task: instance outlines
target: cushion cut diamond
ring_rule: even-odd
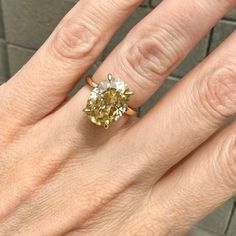
[[[85,111],[90,118],[93,123],[100,126],[109,127],[109,125],[118,120],[126,111],[128,107],[129,98],[133,93],[123,81],[116,79],[109,73],[108,79],[99,83],[93,90],[88,100],[87,105],[84,111]]]

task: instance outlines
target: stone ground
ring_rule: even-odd
[[[10,0],[0,0],[0,84],[7,80],[11,76],[28,60],[46,39],[58,22],[75,3],[76,0]],[[171,76],[163,86],[141,110],[140,115],[144,114],[159,98],[193,67],[201,61],[227,37],[232,32],[236,29],[236,8],[224,17],[199,44],[177,70],[175,70]],[[187,236],[236,236],[236,206],[235,199],[231,199],[211,214],[194,228]],[[91,70],[94,71],[101,62],[111,50],[124,36],[132,26],[152,10],[155,6],[159,4],[160,0],[146,0],[138,9],[124,26],[120,29]],[[78,84],[77,89],[83,84]]]

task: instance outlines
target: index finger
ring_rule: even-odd
[[[70,91],[84,73],[96,60],[113,35],[119,27],[128,17],[142,1],[140,0],[95,0],[80,0],[72,10],[62,21],[47,41],[24,68],[17,73],[11,80],[4,85],[3,95],[0,100],[0,112],[11,116],[17,114],[17,119],[26,122],[33,122],[43,117],[56,108],[67,96]],[[8,108],[7,105],[12,98],[14,98],[14,107]],[[9,120],[6,116],[5,120]]]

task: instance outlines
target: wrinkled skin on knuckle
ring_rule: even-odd
[[[51,46],[55,55],[63,60],[75,60],[82,59],[91,58],[95,57],[98,47],[100,39],[100,36],[97,30],[95,29],[87,23],[81,23],[69,21],[64,23],[64,24],[56,33],[51,43]]]
[[[129,73],[132,73],[134,78],[136,76],[140,79],[136,82],[142,87],[146,88],[151,85],[160,83],[160,80],[164,81],[164,79],[178,63],[183,56],[179,47],[178,43],[175,42],[176,35],[171,32],[172,28],[168,26],[163,26],[158,30],[156,35],[150,36],[148,33],[142,36],[136,43],[132,43],[125,45],[125,51],[124,55],[122,59],[124,66]]]
[[[197,88],[201,104],[204,108],[208,115],[212,116],[217,119],[223,119],[228,118],[236,113],[236,64],[232,63],[227,64],[223,63],[225,64],[216,67],[212,67],[202,78],[198,84],[198,88]]]

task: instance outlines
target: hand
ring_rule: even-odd
[[[82,0],[68,13],[47,41],[29,62],[11,79],[0,87],[0,235],[8,236],[19,235],[47,236],[58,235],[123,235],[156,235],[161,236],[182,235],[207,214],[236,192],[236,123],[219,130],[227,119],[236,113],[236,33],[232,35],[208,58],[183,79],[165,96],[156,105],[146,116],[140,119],[132,119],[125,115],[107,130],[92,124],[83,111],[91,90],[88,86],[83,87],[73,98],[67,98],[70,92],[82,76],[95,61],[118,28],[142,1],[139,0]],[[166,0],[136,26],[109,56],[95,73],[94,78],[98,82],[104,80],[109,72],[126,82],[131,90],[135,91],[129,105],[134,108],[141,107],[161,85],[165,79],[185,57],[196,44],[224,14],[236,5],[236,0],[181,0]]]

